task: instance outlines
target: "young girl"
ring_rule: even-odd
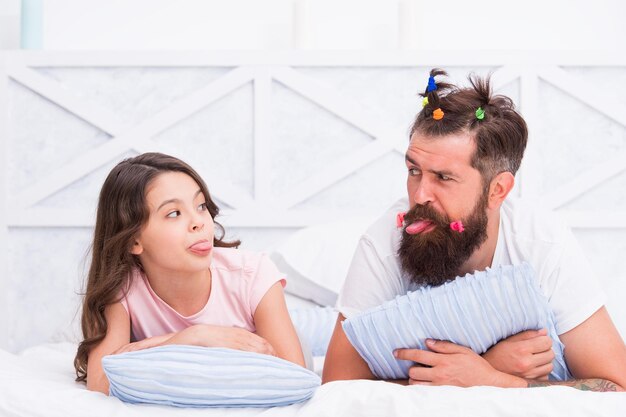
[[[230,348],[274,355],[304,366],[303,354],[286,306],[282,289],[286,282],[273,263],[264,255],[235,249],[240,242],[223,242],[224,229],[214,220],[219,212],[200,176],[187,164],[173,157],[157,153],[147,153],[121,162],[109,173],[100,192],[92,251],[92,258],[83,305],[82,324],[84,339],[79,345],[75,361],[77,381],[86,381],[88,389],[108,393],[109,385],[101,364],[102,356],[169,344],[180,344]]]

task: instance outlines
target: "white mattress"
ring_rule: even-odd
[[[572,417],[581,416],[626,416],[626,393],[603,393],[585,392],[565,387],[557,387],[526,389],[503,389],[488,387],[460,388],[454,387],[406,387],[380,381],[344,381],[327,384],[319,388],[313,398],[302,404],[270,409],[180,409],[162,406],[134,405],[126,404],[113,397],[87,391],[83,384],[75,383],[72,361],[76,346],[69,343],[39,345],[16,355],[0,350],[0,416],[7,416],[175,416],[257,416],[396,416],[478,416],[482,417],[531,416],[539,415]]]

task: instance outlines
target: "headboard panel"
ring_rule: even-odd
[[[562,212],[573,225],[616,306],[616,295],[626,296],[626,276],[618,261],[626,251],[626,82],[626,60],[621,57],[580,54],[433,53],[424,58],[404,52],[380,54],[348,52],[238,53],[216,52],[173,53],[33,52],[4,52],[0,57],[0,151],[4,160],[0,172],[0,280],[5,314],[0,315],[0,347],[15,351],[42,342],[66,337],[77,306],[79,288],[86,270],[86,257],[100,184],[112,166],[125,157],[147,151],[161,151],[181,157],[199,171],[223,210],[221,221],[230,237],[242,239],[244,248],[264,249],[301,227],[344,218],[373,218],[405,193],[403,159],[410,125],[422,102],[416,94],[423,89],[431,66],[447,68],[454,80],[464,82],[468,72],[493,73],[496,90],[514,98],[530,126],[530,142],[514,192]],[[626,335],[626,313],[613,306],[615,320]]]

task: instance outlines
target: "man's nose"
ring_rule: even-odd
[[[427,180],[422,179],[419,183],[414,191],[413,196],[413,202],[420,205],[426,205],[430,203],[434,200],[431,187]]]

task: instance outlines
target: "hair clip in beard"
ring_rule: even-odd
[[[402,228],[404,224],[404,218],[406,214],[406,212],[398,212],[396,218],[396,227],[398,228]]]
[[[462,221],[458,220],[450,223],[450,229],[458,232],[461,233],[464,231],[464,227]]]

